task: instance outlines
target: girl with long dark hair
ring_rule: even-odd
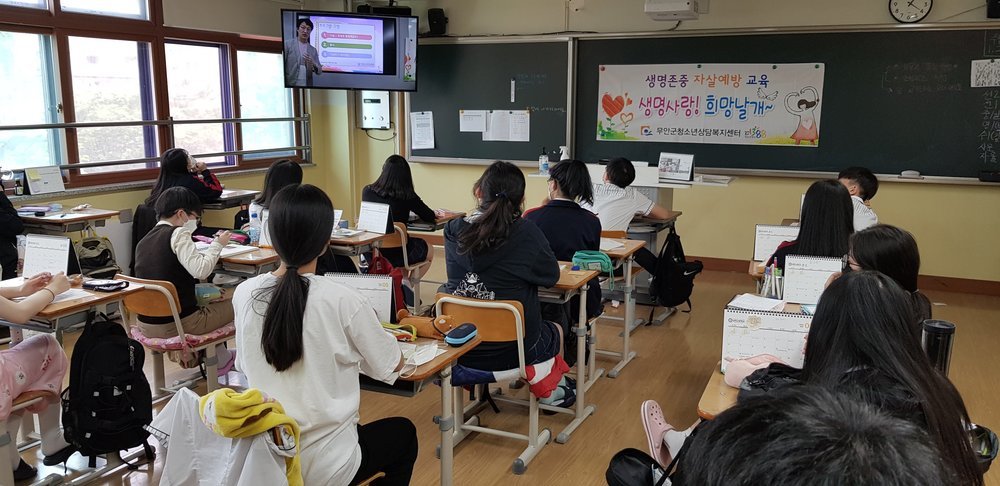
[[[920,265],[920,257],[916,241],[911,233],[894,226],[879,224],[853,234],[849,242],[848,263],[851,270],[872,270],[880,272],[895,280],[910,295],[918,323],[931,318],[932,312],[931,302],[918,288],[918,277]]]
[[[210,170],[204,162],[198,161],[191,156],[186,149],[178,148],[172,148],[164,151],[160,158],[160,172],[152,190],[144,203],[149,207],[153,207],[160,194],[167,189],[178,186],[187,188],[194,192],[203,203],[218,199],[222,193],[223,188],[217,177]]]
[[[767,263],[775,262],[778,268],[784,268],[785,256],[790,255],[822,256],[829,257],[842,257],[847,251],[849,238],[853,230],[853,207],[848,190],[837,179],[815,181],[806,192],[800,218],[800,227],[797,239],[780,244]]]
[[[391,219],[387,221],[386,234],[394,233],[393,223],[398,222],[405,224],[409,221],[411,210],[422,221],[432,223],[436,221],[436,213],[425,204],[415,191],[409,164],[401,155],[391,155],[384,162],[381,173],[377,180],[362,189],[362,201],[389,204]],[[388,259],[393,266],[399,267],[403,266],[403,251],[405,251],[410,265],[425,261],[430,262],[434,258],[425,239],[409,236],[407,240],[406,248],[388,248],[380,249],[380,253]],[[419,271],[421,276],[429,270],[430,265],[424,265]]]
[[[269,223],[274,248],[282,261],[278,270],[247,280],[237,288],[233,300],[236,317],[239,368],[246,373],[249,384],[275,398],[300,425],[302,473],[305,484],[354,484],[379,471],[387,473],[380,484],[408,485],[417,453],[416,431],[411,421],[397,416],[358,426],[358,413],[360,397],[359,373],[392,384],[403,365],[402,354],[394,339],[384,331],[368,301],[355,290],[315,273],[317,258],[327,250],[333,223],[333,208],[330,199],[319,189],[310,185],[291,185],[278,192],[271,203]]]

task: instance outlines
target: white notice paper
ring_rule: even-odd
[[[783,296],[785,301],[793,303],[808,304],[817,304],[827,281],[832,274],[842,270],[842,259],[835,257],[821,257],[790,255],[786,257],[783,276],[784,284]]]
[[[364,201],[361,204],[360,213],[357,226],[359,230],[381,234],[385,234],[388,220],[390,216],[390,208],[388,204],[377,203]]]
[[[975,60],[971,61],[971,87],[975,88],[980,87],[1000,87],[1000,63],[993,59],[985,59],[983,60]]]
[[[415,112],[410,114],[411,128],[411,149],[431,149],[435,148],[434,141],[434,133],[433,112]]]
[[[521,142],[528,142],[530,138],[530,112],[526,110],[516,110],[511,112],[510,121],[510,141]]]
[[[485,132],[487,125],[487,110],[459,110],[460,132]]]
[[[53,274],[66,273],[69,258],[70,241],[68,237],[33,234],[27,235],[23,269],[22,275],[29,277],[45,272]]]
[[[482,141],[510,141],[510,116],[512,112],[507,110],[488,110],[486,129],[483,133]]]
[[[798,226],[775,225],[769,225],[757,224],[755,232],[753,260],[766,263],[766,260],[770,258],[781,243],[797,239],[799,228]]]

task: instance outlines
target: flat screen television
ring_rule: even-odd
[[[294,10],[281,10],[285,86],[291,88],[357,89],[396,91],[415,91],[417,86],[416,58],[418,25],[417,17],[356,14],[352,13]]]

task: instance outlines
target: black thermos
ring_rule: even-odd
[[[933,367],[940,371],[943,375],[947,376],[949,371],[953,343],[956,325],[952,323],[944,320],[927,319],[923,321],[922,345],[930,360]]]

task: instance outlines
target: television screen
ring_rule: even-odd
[[[399,17],[355,14],[351,13],[292,10],[282,10],[282,36],[284,44],[284,70],[286,87],[297,88],[358,89],[400,91],[416,91],[417,17]]]

